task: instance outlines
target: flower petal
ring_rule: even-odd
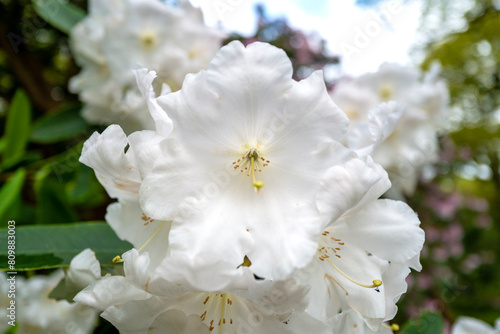
[[[349,240],[350,243],[375,255],[382,259],[390,261],[394,261],[403,263],[412,259],[421,251],[425,237],[424,232],[419,226],[420,222],[416,214],[406,203],[385,199],[381,199],[376,201],[354,214],[334,223],[333,228],[335,232],[335,236],[344,240]]]
[[[209,328],[203,323],[198,315],[193,315],[187,316],[181,311],[172,309],[161,314],[157,317],[149,328],[148,334],[191,334],[195,333],[206,334],[210,334]]]
[[[102,134],[94,133],[84,144],[80,161],[81,162],[94,169],[97,177],[108,193],[110,197],[125,200],[137,201],[140,183],[140,176],[137,167],[135,157],[129,149],[125,154],[125,149],[128,144],[126,136],[122,129],[117,125],[110,125]]]
[[[65,282],[68,295],[69,294],[75,295],[79,291],[101,278],[101,271],[100,264],[96,257],[95,253],[90,249],[86,249],[81,252],[72,259],[69,267],[66,273]]]
[[[325,174],[321,183],[320,190],[317,195],[317,204],[321,213],[327,217],[329,222],[334,221],[347,212],[354,212],[381,196],[390,186],[387,174],[381,167],[373,162],[369,156],[363,160],[354,158],[350,160],[343,166],[335,166],[329,169]]]
[[[76,302],[87,305],[96,309],[104,310],[113,305],[121,304],[129,300],[142,300],[148,298],[148,293],[133,286],[127,278],[120,276],[110,276],[108,275],[97,281],[92,284],[77,294],[74,299]]]

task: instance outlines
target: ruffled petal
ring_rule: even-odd
[[[352,244],[377,256],[382,259],[390,261],[394,261],[403,263],[412,259],[421,251],[425,237],[424,232],[419,226],[420,222],[416,214],[406,203],[385,199],[381,199],[374,202],[362,210],[339,221],[334,223],[333,228],[335,232],[335,237],[348,241]]]
[[[142,300],[148,298],[149,294],[148,293],[133,286],[128,279],[122,276],[111,276],[107,275],[89,286],[77,294],[74,299],[77,302],[94,308],[100,310],[104,310],[113,305],[122,304],[129,300]]]
[[[137,166],[135,157],[130,150],[124,153],[128,143],[126,135],[118,125],[110,125],[102,134],[94,133],[84,144],[80,161],[95,170],[98,179],[112,198],[117,198],[127,201],[137,201],[140,184],[140,175]]]
[[[317,204],[320,211],[328,220],[328,222],[332,222],[348,212],[353,213],[379,197],[391,186],[386,172],[378,165],[373,162],[369,156],[363,160],[352,157],[344,166],[335,166],[329,169],[325,174],[322,180],[320,189],[317,195]]]

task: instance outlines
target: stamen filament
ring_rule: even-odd
[[[375,280],[373,280],[373,284],[371,285],[369,285],[358,282],[350,277],[346,274],[332,262],[329,258],[325,257],[322,258],[327,261],[341,274],[350,281],[362,287],[369,288],[374,288],[378,287],[382,285],[382,281],[377,279]],[[318,251],[322,256],[324,255],[326,255],[319,250]]]
[[[224,321],[225,303],[226,299],[226,293],[222,294],[222,298],[221,315],[219,325],[219,334],[222,334],[222,330]]]
[[[154,237],[159,231],[161,228],[166,222],[167,221],[163,221],[154,232],[149,238],[138,250],[139,253]]]

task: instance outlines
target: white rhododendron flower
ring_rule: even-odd
[[[370,154],[374,160],[386,169],[393,181],[393,194],[403,193],[409,195],[414,192],[420,171],[425,166],[438,160],[438,145],[437,136],[442,129],[444,117],[446,116],[449,99],[445,83],[437,78],[438,70],[434,68],[423,79],[417,70],[387,63],[382,65],[376,73],[369,73],[354,79],[343,79],[335,87],[331,95],[333,100],[346,112],[351,122],[349,132],[345,139],[348,146],[363,155]],[[381,133],[377,126],[387,122],[385,133]]]
[[[293,279],[282,281],[256,280],[249,270],[244,268],[245,278],[225,291],[207,292],[188,290],[181,283],[165,282],[158,296],[151,289],[151,276],[145,281],[143,276],[145,272],[144,267],[150,267],[147,251],[141,256],[135,249],[123,254],[125,276],[107,276],[97,281],[79,293],[74,300],[103,311],[101,316],[109,321],[123,333],[228,333],[257,331],[263,333],[302,333],[309,328],[314,328],[316,333],[330,333],[328,326],[304,313],[306,289],[297,285]]]
[[[450,334],[474,334],[478,333],[485,334],[500,334],[500,318],[496,320],[494,329],[488,324],[481,320],[469,317],[459,317],[453,326]]]
[[[181,1],[177,6],[166,4],[158,0],[118,0],[102,2],[96,0],[89,2],[89,16],[77,24],[71,34],[71,45],[76,61],[82,68],[82,72],[70,80],[70,91],[80,94],[80,99],[84,102],[83,117],[92,124],[105,124],[118,123],[128,132],[136,130],[153,128],[153,121],[147,110],[145,102],[135,83],[135,78],[132,71],[138,63],[151,69],[156,70],[159,76],[157,82],[159,88],[164,82],[173,90],[179,89],[185,75],[206,68],[209,62],[220,47],[224,34],[203,24],[203,19],[200,10],[195,8],[187,1]]]
[[[424,231],[418,227],[420,223],[415,213],[403,202],[384,199],[377,199],[391,186],[386,173],[368,157],[366,162],[359,160],[350,160],[344,167],[336,166],[330,169],[318,195],[318,205],[323,214],[330,219],[320,238],[315,259],[302,275],[311,281],[311,297],[308,312],[317,318],[326,321],[345,308],[351,308],[365,321],[371,330],[378,330],[383,321],[391,320],[396,314],[397,309],[395,304],[406,289],[405,279],[410,271],[409,267],[420,270],[420,264],[415,260],[422,248],[424,240]]]
[[[39,275],[26,279],[20,276],[15,277],[16,291],[15,303],[16,307],[16,333],[25,334],[68,333],[83,334],[92,333],[97,323],[97,315],[96,311],[84,305],[76,303],[71,303],[65,300],[57,300],[49,297],[52,291],[65,277],[64,270],[60,269],[49,275]],[[71,275],[66,278],[69,294],[82,289],[90,282],[100,277],[100,268],[98,262],[96,267],[90,259],[96,256],[89,250],[85,250],[74,258],[68,271]],[[7,277],[4,273],[0,272],[1,291],[7,290],[5,284],[8,284]],[[0,299],[2,310],[7,310],[9,300]],[[8,327],[0,327],[1,330]]]
[[[152,88],[158,74],[144,69],[135,71],[140,92],[146,99],[155,128],[126,135],[118,125],[109,126],[102,134],[95,133],[84,145],[81,161],[92,168],[110,196],[119,200],[108,207],[106,219],[119,237],[132,243],[135,248],[115,258],[123,264],[124,276],[106,276],[95,281],[77,295],[74,300],[97,309],[123,333],[172,333],[208,332],[231,333],[250,329],[263,333],[327,333],[356,324],[368,332],[377,330],[396,315],[396,301],[406,290],[405,279],[411,268],[420,270],[419,255],[424,237],[416,214],[403,202],[377,199],[391,187],[387,172],[367,155],[381,145],[394,129],[402,111],[397,103],[382,104],[369,118],[369,131],[353,151],[341,144],[349,126],[346,116],[329,97],[320,71],[299,82],[292,80],[292,65],[283,51],[264,43],[253,43],[246,47],[239,42],[232,42],[220,50],[206,71],[188,75],[179,91],[157,96]],[[258,325],[246,328],[250,320]],[[338,317],[340,311],[350,313]]]
[[[153,219],[172,222],[169,238],[170,252],[164,273],[174,279],[179,266],[190,266],[197,271],[218,264],[222,257],[233,271],[247,255],[252,263],[252,271],[260,277],[276,279],[285,277],[296,268],[306,266],[315,251],[318,235],[324,220],[316,207],[316,193],[327,169],[355,158],[355,154],[339,144],[349,124],[345,115],[331,100],[326,92],[321,72],[315,72],[309,78],[299,82],[292,80],[292,65],[283,51],[264,43],[254,43],[245,48],[240,42],[232,42],[218,53],[206,71],[187,76],[181,91],[162,96],[156,100],[172,120],[174,129],[169,137],[150,149],[146,147],[141,153],[139,168],[143,178],[140,191],[140,202],[145,214]],[[146,161],[146,168],[142,168],[142,158]]]

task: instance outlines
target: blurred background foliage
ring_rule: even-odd
[[[470,1],[466,7],[449,0],[422,0],[424,11],[421,27],[422,40],[417,41],[414,60],[425,70],[436,60],[442,65],[442,76],[448,81],[451,97],[451,113],[448,126],[449,134],[442,137],[441,161],[426,170],[417,192],[408,202],[419,213],[427,240],[422,255],[423,272],[409,277],[409,292],[402,298],[396,322],[402,324],[426,311],[436,311],[443,316],[447,325],[461,315],[473,316],[492,324],[500,315],[500,177],[500,3],[489,0]],[[88,126],[79,115],[80,105],[77,97],[67,91],[68,79],[79,72],[69,51],[67,35],[49,24],[36,13],[33,3],[28,0],[1,0],[0,5],[0,209],[1,226],[14,217],[18,225],[70,223],[103,219],[106,207],[111,201],[96,179],[92,170],[78,162],[83,142],[95,131],[102,131],[104,127]],[[254,37],[232,36],[227,40],[238,39],[246,43],[258,40],[267,41],[285,50],[292,60],[297,80],[306,77],[315,69],[325,68],[326,73],[335,73],[342,66],[341,57],[329,54],[320,36],[312,36],[289,26],[285,18],[268,18],[263,7],[258,7],[258,23]],[[435,323],[435,313],[424,313],[424,318],[442,328],[440,317]],[[406,325],[404,333],[419,332],[419,322]],[[77,10],[86,11],[86,1],[71,1]],[[335,84],[335,74],[325,78],[329,87]],[[379,1],[358,1],[363,6],[376,5]],[[96,332],[111,332],[109,325],[103,325]]]

